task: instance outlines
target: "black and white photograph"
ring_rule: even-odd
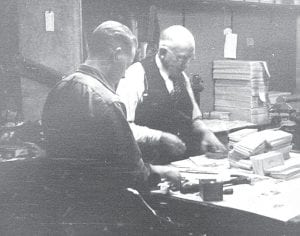
[[[300,0],[0,0],[0,236],[255,236],[266,235],[279,236],[300,235]]]

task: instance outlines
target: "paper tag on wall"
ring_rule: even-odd
[[[53,32],[54,30],[54,12],[52,11],[45,11],[45,27],[46,31],[50,31]]]
[[[225,35],[224,53],[224,58],[227,58],[236,59],[237,41],[237,34],[234,34],[230,33]]]

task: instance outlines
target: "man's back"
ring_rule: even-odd
[[[55,86],[48,96],[44,109],[42,122],[46,140],[47,152],[48,158],[72,158],[78,160],[96,160],[99,168],[96,176],[101,176],[107,181],[117,185],[122,184],[125,186],[134,186],[135,181],[143,183],[148,173],[141,159],[141,153],[134,139],[123,113],[122,106],[113,91],[102,77],[100,73],[87,66],[81,66],[78,72],[64,79]]]
[[[106,129],[108,121],[106,115],[107,110],[112,106],[113,93],[106,89],[102,83],[95,78],[89,76],[81,73],[75,73],[59,82],[56,86],[50,93],[45,104],[42,121],[47,142],[47,150],[51,155],[67,157],[82,158],[100,158],[99,154],[107,155],[109,151],[109,142],[110,138]]]

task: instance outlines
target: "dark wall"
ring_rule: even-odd
[[[271,75],[270,86],[271,90],[288,91],[293,91],[295,87],[296,81],[296,13],[291,10],[282,10],[275,8],[278,10],[256,9],[251,8],[249,9],[245,9],[234,10],[233,27],[234,31],[239,34],[238,58],[249,60],[267,60]],[[253,38],[255,43],[254,46],[247,46],[246,42],[249,37]]]
[[[18,47],[18,17],[16,0],[1,0],[0,3],[0,31],[1,29],[0,38],[0,62],[5,64],[12,60],[14,56],[18,53],[19,48]]]
[[[86,51],[87,43],[93,30],[101,23],[108,20],[113,20],[118,21],[126,25],[132,29],[132,24],[133,26],[132,20],[136,18],[136,13],[138,8],[144,5],[138,4],[134,1],[128,0],[124,1],[120,0],[106,1],[108,0],[86,0],[82,2],[82,26],[84,45],[84,59],[86,56]]]
[[[296,80],[296,21],[297,11],[286,8],[254,7],[246,6],[248,7],[235,6],[225,9],[223,5],[212,5],[206,4],[198,5],[194,4],[184,8],[180,6],[167,7],[162,5],[159,9],[159,21],[161,29],[169,26],[173,24],[183,24],[194,33],[196,41],[196,57],[188,69],[188,73],[199,73],[204,81],[205,90],[201,94],[200,104],[202,111],[209,111],[213,109],[213,92],[212,69],[212,61],[218,59],[223,59],[224,36],[223,33],[224,28],[230,23],[232,24],[233,32],[238,34],[238,38],[237,59],[244,60],[263,60],[267,61],[271,75],[270,86],[272,90],[287,91],[294,91]],[[247,46],[247,38],[251,38],[255,41],[253,46]]]
[[[298,42],[300,42],[300,17],[298,15],[297,19],[297,50],[296,68],[296,91],[299,95],[300,93],[300,43],[299,44]],[[298,106],[300,111],[300,104]]]

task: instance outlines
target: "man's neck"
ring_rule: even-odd
[[[111,81],[112,77],[111,79],[109,75],[110,66],[109,62],[105,60],[89,59],[87,59],[83,64],[91,67],[95,69],[101,73],[104,77],[108,84],[113,88],[115,88],[116,84],[112,79]]]

